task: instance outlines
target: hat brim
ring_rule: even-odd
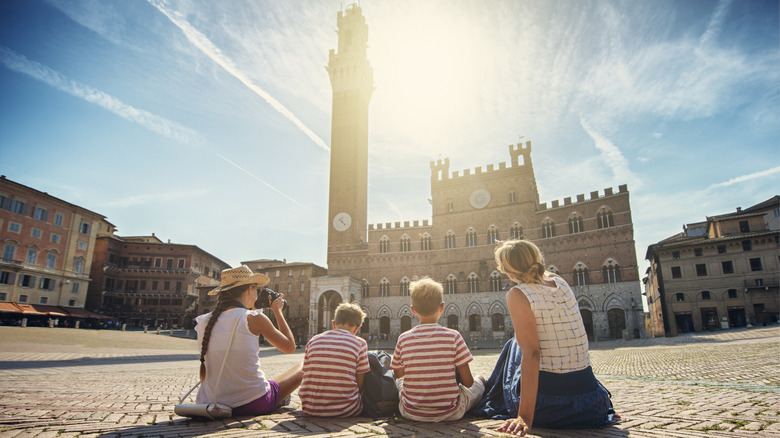
[[[208,292],[208,295],[216,295],[223,291],[250,284],[255,284],[259,287],[265,286],[270,282],[270,278],[264,274],[260,273],[256,273],[250,277],[228,285],[218,287]]]

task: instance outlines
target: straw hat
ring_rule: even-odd
[[[259,287],[267,285],[270,281],[269,277],[261,273],[253,273],[251,269],[245,265],[243,265],[237,268],[227,269],[221,271],[221,282],[220,286],[208,292],[208,295],[215,295],[220,293],[220,292],[240,286],[251,284],[255,284]]]

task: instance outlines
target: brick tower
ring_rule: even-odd
[[[337,15],[338,50],[329,52],[328,71],[333,91],[329,199],[328,260],[330,264],[332,253],[360,248],[366,243],[367,223],[367,183],[368,107],[373,91],[373,70],[367,58],[368,27],[360,7],[353,3]]]

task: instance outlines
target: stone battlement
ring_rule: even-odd
[[[605,187],[603,197],[598,190],[590,192],[590,198],[586,200],[584,194],[578,194],[576,197],[576,201],[573,202],[571,197],[567,197],[563,199],[563,204],[561,204],[559,200],[555,200],[551,201],[549,209],[559,208],[557,207],[573,205],[573,204],[592,201],[616,195],[611,187],[606,189]],[[628,185],[624,184],[618,187],[618,194],[628,193],[627,186]],[[539,210],[547,210],[548,207],[546,202],[539,205]]]
[[[499,162],[497,169],[494,164],[487,165],[486,169],[482,166],[473,168],[473,174],[471,169],[464,169],[462,172],[458,171],[449,172],[450,164],[449,158],[441,159],[430,162],[432,182],[449,181],[474,175],[479,175],[502,171],[507,169],[531,166],[531,141],[508,146],[511,159],[510,166],[505,162]]]
[[[396,222],[377,223],[376,225],[372,224],[367,225],[369,231],[379,230],[383,230],[409,228],[429,227],[429,220],[426,219],[421,221],[417,220],[412,221],[411,226],[409,221],[404,221],[402,226],[400,221]]]

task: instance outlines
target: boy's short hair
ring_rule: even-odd
[[[410,287],[410,294],[413,308],[416,313],[421,316],[426,316],[433,315],[439,308],[443,302],[443,288],[440,283],[430,278],[426,277],[411,282]]]
[[[361,308],[356,304],[352,303],[343,302],[336,308],[334,320],[336,325],[346,325],[354,327],[358,327],[362,325],[365,315]]]

